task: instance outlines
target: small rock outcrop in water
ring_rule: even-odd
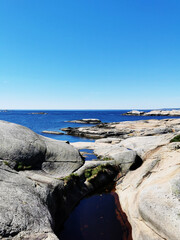
[[[180,110],[153,110],[149,112],[138,111],[136,110],[132,110],[132,111],[122,114],[125,115],[140,116],[140,115],[143,116],[180,116]]]
[[[137,116],[144,115],[145,112],[143,111],[134,110],[127,112],[121,115],[130,115]]]
[[[41,132],[44,133],[49,134],[60,135],[64,135],[64,133],[57,131],[51,131],[45,130]]]
[[[101,123],[101,120],[97,119],[83,119],[79,120],[72,120],[67,122],[77,123],[88,124],[97,124]]]
[[[45,112],[33,112],[28,114],[35,114],[44,115],[49,114]]]

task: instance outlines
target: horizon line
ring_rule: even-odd
[[[23,109],[25,108],[20,109],[16,108],[18,109],[13,108],[15,109],[2,108],[2,110],[0,107],[0,111],[17,111],[17,110],[21,111],[25,110],[23,111],[103,111],[103,110],[107,111],[111,111],[115,110],[113,111],[124,110],[156,110],[173,109],[180,109],[180,106],[179,108],[177,107],[173,107],[175,108],[170,107],[164,108],[164,107],[162,108],[123,108],[107,109],[109,108],[105,109],[106,108],[102,109],[83,109],[85,108],[81,109]]]

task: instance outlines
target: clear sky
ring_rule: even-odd
[[[174,0],[0,0],[0,108],[9,109],[133,109],[173,107],[180,107],[180,0]]]

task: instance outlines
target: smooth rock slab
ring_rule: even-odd
[[[121,203],[123,209],[127,215],[132,227],[133,240],[179,240],[180,238],[180,186],[179,182],[180,180],[180,149],[173,143],[160,147],[149,155],[141,167],[134,171],[127,174],[122,180],[118,182],[117,190]]]
[[[52,232],[51,225],[52,220],[49,212],[43,201],[43,197],[47,194],[45,189],[39,186],[35,186],[35,182],[30,180],[13,170],[6,166],[1,166],[0,169],[0,236],[3,237],[9,236],[13,236],[17,234],[22,231],[33,231],[34,233],[47,232]]]
[[[59,141],[44,137],[37,134],[31,130],[25,127],[15,124],[3,121],[0,121],[0,161],[8,165],[12,168],[23,170],[24,167],[29,167],[32,169],[42,169],[49,173],[54,174],[56,170],[56,175],[60,176],[69,174],[71,172],[82,166],[84,162],[78,150],[73,147],[69,144]],[[64,163],[66,163],[66,168],[64,167]],[[18,167],[21,166],[21,169]],[[68,171],[65,169],[69,169]]]
[[[35,166],[41,164],[41,162],[45,161],[46,145],[39,135],[27,128],[13,123],[2,121],[0,121],[0,159],[6,161],[8,161],[11,166],[14,167],[19,163],[22,162],[26,165]]]
[[[139,211],[142,217],[147,223],[151,228],[155,228],[158,233],[165,238],[166,238],[174,240],[179,240],[180,234],[180,202],[179,204],[180,197],[179,199],[172,195],[171,186],[167,180],[166,182],[162,183],[158,183],[153,185],[146,188],[140,193],[138,207],[139,205]]]
[[[135,151],[137,152],[138,156],[139,156],[143,159],[145,158],[147,153],[157,148],[158,147],[166,144],[169,143],[170,139],[172,138],[172,134],[165,134],[167,135],[153,136],[133,137],[121,141],[121,142],[119,145],[119,146],[134,150]]]

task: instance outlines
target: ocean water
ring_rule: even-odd
[[[72,136],[66,135],[57,135],[45,134],[41,131],[45,130],[59,131],[61,128],[70,127],[91,126],[91,125],[71,123],[66,122],[72,120],[76,120],[84,118],[95,118],[99,119],[103,122],[112,122],[129,121],[153,119],[158,119],[169,118],[167,117],[159,116],[155,117],[137,116],[123,116],[122,114],[131,110],[56,110],[58,111],[50,110],[30,110],[10,110],[6,112],[0,111],[0,120],[3,120],[19,124],[27,127],[39,134],[55,139],[60,140],[65,140],[70,142],[85,141],[95,141],[88,139]],[[44,112],[48,114],[31,114],[34,113],[38,113]]]

